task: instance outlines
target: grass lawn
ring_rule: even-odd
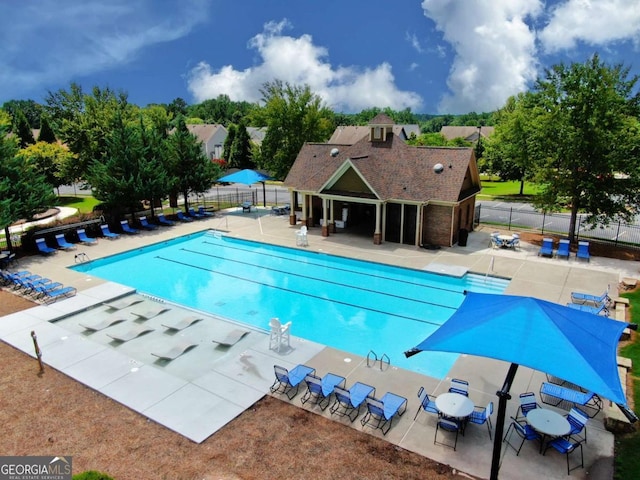
[[[491,199],[499,200],[524,201],[530,201],[532,197],[538,193],[539,189],[535,184],[526,181],[524,185],[523,195],[520,195],[520,182],[516,181],[496,181],[484,179],[481,181],[482,185],[482,189],[477,198],[486,200]]]
[[[640,474],[640,441],[640,432],[636,431],[634,433],[625,435],[620,435],[616,437],[616,464],[615,479],[620,480],[639,478]],[[634,341],[621,349],[619,354],[632,360],[633,397],[635,407],[640,403],[640,341],[637,334],[633,333]],[[627,293],[622,293],[621,296],[630,300],[630,323],[637,323],[640,319],[640,289],[636,289],[635,291]]]
[[[57,197],[57,202],[59,206],[74,208],[78,209],[80,213],[91,213],[95,205],[99,204],[100,202],[92,196],[88,195],[80,195],[76,196],[61,196]]]

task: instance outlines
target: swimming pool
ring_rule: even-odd
[[[502,293],[508,284],[507,280],[468,274],[460,278],[325,254],[226,237],[207,232],[195,234],[72,267],[75,270],[133,287],[140,291],[180,304],[265,329],[271,317],[278,317],[283,322],[292,321],[292,334],[364,357],[371,351],[389,356],[392,365],[439,378],[445,377],[458,355],[431,351],[407,360],[402,353],[425,338],[450,317],[463,301],[465,290],[483,292]]]

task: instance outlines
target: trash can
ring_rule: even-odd
[[[459,230],[458,239],[458,245],[463,247],[467,246],[467,242],[469,233],[467,229],[461,229]]]

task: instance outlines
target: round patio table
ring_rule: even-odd
[[[530,426],[543,435],[540,447],[541,452],[547,436],[554,438],[566,435],[571,431],[571,426],[568,420],[560,414],[551,410],[543,408],[537,408],[530,410],[527,414],[526,419]]]
[[[435,403],[438,410],[446,416],[456,418],[466,418],[474,411],[474,403],[467,397],[463,395],[455,393],[443,393],[437,397]]]

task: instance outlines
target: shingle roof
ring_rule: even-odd
[[[443,126],[440,132],[447,140],[451,140],[455,138],[462,138],[470,140],[468,141],[473,141],[477,140],[478,128],[477,126]],[[494,127],[490,126],[482,126],[480,130],[480,135],[484,138],[486,138],[494,132]]]
[[[410,146],[393,134],[389,134],[385,142],[370,142],[367,136],[352,145],[339,145],[327,143],[308,143],[303,146],[283,184],[300,191],[318,192],[334,175],[348,160],[383,201],[393,200],[416,201],[424,202],[430,200],[455,202],[459,200],[468,170],[474,161],[473,150],[469,148],[437,147],[416,147]],[[433,168],[438,162],[444,166],[444,171],[438,175]],[[337,155],[331,156],[332,149],[338,149]]]
[[[187,124],[187,129],[193,134],[201,141],[205,143],[221,128],[225,128],[219,124]]]
[[[328,143],[352,145],[363,138],[368,136],[372,127],[368,125],[366,126],[338,126],[333,133]],[[420,129],[418,125],[393,125],[392,129],[393,133],[399,137],[409,138],[411,133],[416,133],[416,135],[420,135]]]

